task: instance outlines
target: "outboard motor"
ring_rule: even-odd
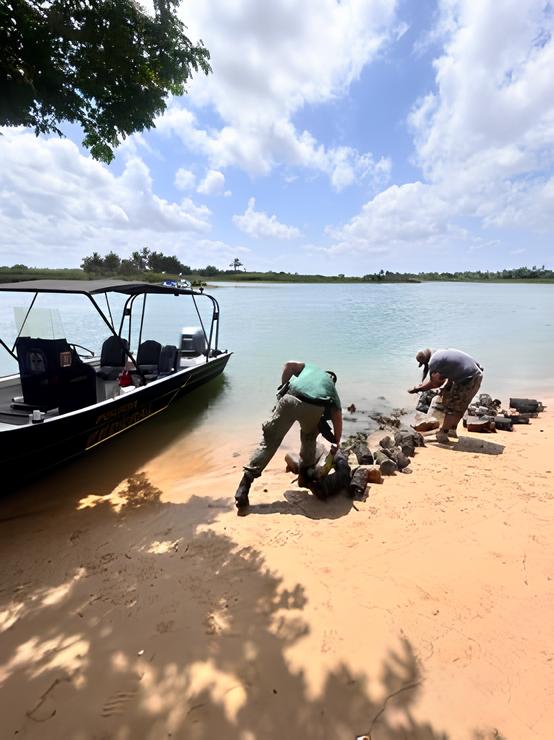
[[[207,352],[207,343],[202,329],[198,327],[183,327],[181,334],[179,353],[181,360],[189,360],[193,361],[202,356],[205,356]]]

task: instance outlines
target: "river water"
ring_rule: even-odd
[[[221,306],[220,348],[234,351],[223,378],[196,393],[194,399],[185,399],[171,416],[147,423],[143,431],[129,432],[140,446],[153,444],[147,427],[155,422],[157,438],[165,445],[181,445],[188,434],[196,440],[256,438],[260,424],[270,411],[284,361],[291,359],[311,361],[337,372],[339,392],[344,406],[355,403],[357,407],[369,408],[382,396],[392,405],[412,408],[417,400],[405,391],[419,380],[420,372],[413,356],[419,348],[455,347],[471,353],[486,370],[482,390],[506,401],[509,395],[548,395],[554,384],[554,285],[454,283],[391,284],[219,284],[210,290]],[[86,298],[77,296],[38,296],[36,308],[59,308],[59,321],[68,340],[86,346],[98,353],[107,332]],[[177,344],[179,328],[199,323],[186,298],[151,296],[147,301],[144,337]],[[19,306],[19,316],[29,302],[28,294],[0,293],[0,336],[7,342],[14,340],[17,333],[13,307]],[[0,347],[0,374],[16,370],[13,362]],[[115,298],[110,308],[118,316],[122,301]],[[209,309],[209,301],[203,298],[198,303]],[[52,332],[60,333],[53,322]],[[210,310],[202,311],[207,320]]]

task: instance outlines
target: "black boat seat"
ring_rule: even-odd
[[[96,373],[93,367],[85,363],[74,353],[77,362],[72,366],[73,371],[65,377],[65,386],[60,399],[59,408],[60,413],[65,413],[96,404],[97,400],[96,387]]]
[[[44,411],[58,408],[60,413],[71,411],[96,403],[96,374],[92,367],[81,360],[65,339],[45,339],[25,337],[19,337],[16,342],[16,346],[24,404],[33,409]]]
[[[126,365],[126,352],[129,346],[126,339],[114,335],[107,338],[104,342],[102,346],[100,362],[100,366],[97,372],[97,376],[104,380],[116,380]]]
[[[161,349],[159,363],[159,377],[164,377],[171,374],[176,371],[178,356],[178,350],[176,346],[172,345],[166,345]]]
[[[157,379],[159,372],[159,360],[162,347],[160,343],[154,340],[145,340],[139,345],[136,357],[136,361],[138,370],[134,369],[130,371],[134,375],[140,375],[147,381]]]
[[[138,368],[145,375],[158,375],[159,360],[162,347],[160,343],[154,340],[145,340],[139,346],[136,359]]]

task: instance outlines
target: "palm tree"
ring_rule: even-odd
[[[238,258],[234,258],[233,262],[229,265],[233,270],[235,272],[239,271],[239,268],[243,266],[241,262]]]

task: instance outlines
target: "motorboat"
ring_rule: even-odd
[[[21,319],[16,324],[17,335],[12,345],[0,337],[0,344],[19,371],[0,378],[0,461],[4,485],[10,488],[67,460],[91,450],[165,410],[180,397],[193,391],[222,373],[231,355],[229,351],[219,349],[219,303],[210,294],[190,289],[139,282],[106,279],[102,280],[36,280],[0,284],[0,291],[30,295],[29,305],[19,309]],[[31,320],[38,298],[45,294],[82,296],[105,330],[105,337],[99,355],[86,347],[80,336],[65,336],[64,322],[48,319],[42,328]],[[196,324],[175,330],[176,344],[163,344],[160,337],[144,335],[146,314],[151,303],[159,304],[153,295],[190,301]],[[199,309],[199,301],[208,301],[208,320]]]
[[[162,282],[162,286],[167,287],[176,287],[184,289],[187,289],[191,287],[191,283],[184,279],[180,278],[178,279],[167,279]]]

